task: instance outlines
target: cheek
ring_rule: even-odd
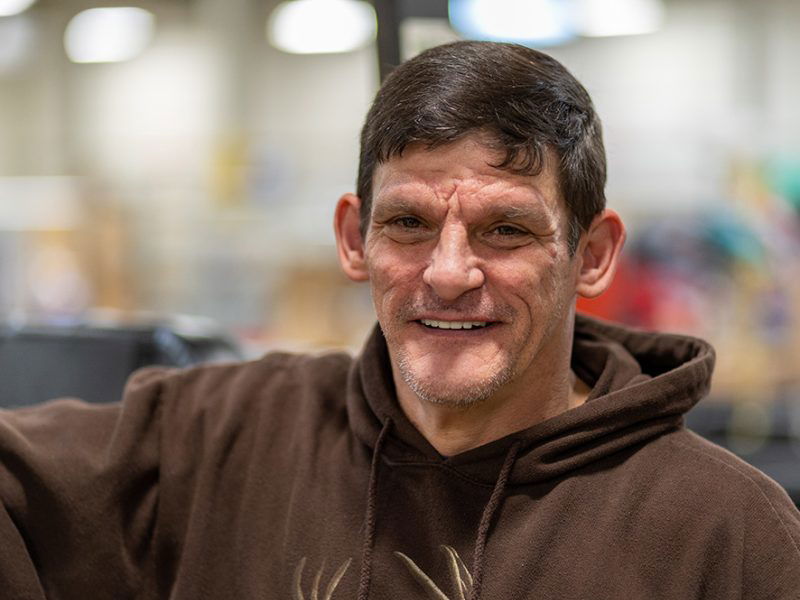
[[[417,270],[412,263],[400,260],[394,260],[386,256],[371,262],[368,267],[371,279],[383,288],[407,285],[412,280]]]
[[[555,269],[555,263],[548,257],[539,252],[537,255],[516,257],[512,260],[500,261],[492,261],[489,279],[493,280],[506,289],[511,291],[516,290],[523,296],[527,296],[530,291],[539,290],[550,280]]]
[[[405,295],[412,291],[421,284],[423,268],[420,267],[420,258],[409,252],[399,252],[393,249],[377,245],[370,250],[367,265],[374,302],[382,306],[392,305],[395,300],[402,302]]]
[[[528,309],[535,313],[539,313],[542,309],[553,305],[564,293],[569,275],[567,267],[557,254],[553,256],[549,253],[539,253],[535,257],[519,260],[496,266],[493,270],[494,276],[490,278],[511,298],[515,298],[515,302],[524,304]]]

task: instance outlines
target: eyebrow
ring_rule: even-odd
[[[418,201],[413,201],[403,198],[394,198],[390,197],[382,201],[373,203],[373,218],[388,214],[409,213],[415,213],[420,211],[426,203]]]
[[[492,208],[487,211],[490,215],[510,220],[522,218],[532,218],[541,216],[541,210],[538,206],[529,206],[508,205]]]
[[[538,190],[535,192],[536,202],[523,202],[510,198],[498,201],[495,205],[490,204],[482,210],[484,217],[501,220],[515,220],[519,219],[540,220],[546,216],[548,211]],[[380,199],[376,198],[373,204],[372,217],[378,219],[383,216],[405,213],[416,214],[423,212],[431,207],[431,200],[409,196],[403,193],[402,186],[395,190],[388,190]]]
[[[543,224],[551,222],[550,208],[540,202],[528,204],[519,204],[515,203],[501,204],[493,206],[488,206],[483,214],[487,220],[498,221],[514,221]]]

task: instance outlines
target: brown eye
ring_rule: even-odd
[[[394,220],[392,224],[408,229],[415,229],[423,226],[420,220],[414,217],[409,216],[405,216]]]
[[[514,249],[529,244],[534,238],[530,231],[519,226],[508,224],[496,224],[486,231],[484,235],[485,242],[491,246],[503,249]]]
[[[388,237],[396,242],[403,244],[412,244],[424,241],[435,235],[435,231],[423,220],[414,216],[406,215],[394,218],[386,222],[385,232]]]
[[[508,237],[513,236],[524,235],[525,231],[513,226],[507,225],[501,225],[495,228],[491,231],[499,236]]]

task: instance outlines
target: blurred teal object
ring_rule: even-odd
[[[736,216],[720,214],[707,215],[704,227],[704,236],[707,240],[734,260],[756,265],[762,264],[765,257],[765,251],[763,243],[756,232],[743,221]]]
[[[768,183],[770,187],[790,204],[794,210],[800,213],[800,155],[779,155],[767,160],[765,172]]]

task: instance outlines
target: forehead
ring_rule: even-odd
[[[373,204],[377,209],[380,205],[422,201],[435,205],[440,203],[445,204],[455,197],[477,207],[488,208],[495,204],[518,205],[528,208],[539,204],[542,208],[560,211],[562,203],[560,197],[554,163],[551,156],[547,157],[545,167],[537,176],[525,175],[492,166],[501,163],[505,156],[504,152],[489,147],[476,136],[471,136],[431,150],[420,144],[409,145],[401,156],[394,157],[376,167],[373,182]]]

